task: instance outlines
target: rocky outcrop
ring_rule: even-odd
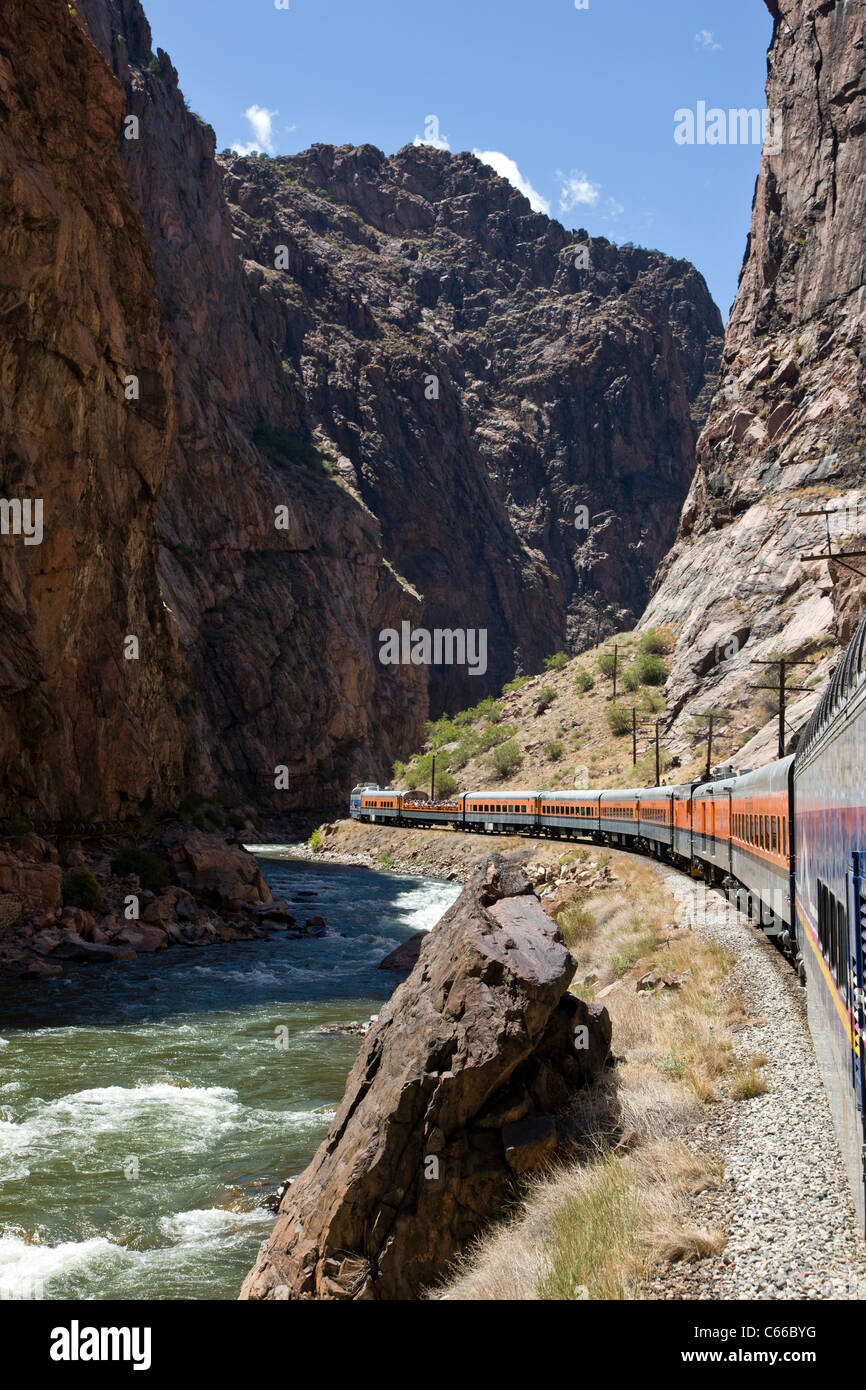
[[[276,1227],[242,1288],[242,1299],[396,1299],[416,1297],[505,1202],[518,1175],[544,1167],[555,1156],[558,1144],[557,1112],[574,1090],[599,1076],[609,1055],[610,1024],[603,1008],[587,1005],[566,991],[576,968],[553,922],[542,910],[522,869],[494,854],[426,939],[415,968],[371,1025],[329,1133],[310,1165],[284,1194]]]
[[[820,555],[827,553],[827,519],[800,514],[829,508],[833,552],[866,549],[862,446],[866,415],[866,343],[864,313],[866,193],[862,173],[866,156],[866,13],[863,6],[839,0],[767,0],[775,22],[768,64],[767,106],[774,115],[755,192],[751,232],[738,293],[726,335],[721,383],[698,446],[698,465],[677,543],[665,564],[643,623],[672,623],[677,635],[668,693],[683,729],[697,706],[736,707],[762,674],[749,663],[779,654],[816,660],[814,671],[794,670],[793,682],[816,681],[830,669],[835,651],[848,640],[866,593],[863,576]],[[792,733],[807,719],[818,694],[802,698],[791,722]],[[757,739],[754,756],[776,755],[773,738]],[[850,562],[865,573],[862,559]]]
[[[178,695],[177,630],[162,601],[157,575],[156,505],[175,428],[169,354],[155,297],[151,249],[116,146],[124,110],[123,94],[74,16],[73,7],[50,0],[8,0],[0,29],[0,240],[2,327],[0,334],[0,691],[0,815],[32,811],[40,818],[122,816],[143,803],[176,800],[182,776],[184,730],[175,705]],[[22,503],[29,509],[30,538],[15,524],[28,516],[5,511]]]
[[[77,842],[62,842],[60,847],[31,833],[0,841],[0,974],[47,980],[65,973],[66,964],[109,964],[159,952],[175,946],[200,947],[215,942],[256,941],[278,931],[293,939],[324,934],[310,923],[301,928],[283,901],[275,900],[252,855],[220,836],[176,825],[165,829],[144,851],[112,841],[89,840],[86,854]]]

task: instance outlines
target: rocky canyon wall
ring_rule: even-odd
[[[235,229],[248,268],[257,266],[263,292],[284,306],[283,361],[303,396],[306,422],[347,487],[380,520],[385,555],[424,597],[424,620],[429,627],[484,628],[488,634],[488,672],[482,681],[453,666],[429,672],[432,711],[461,708],[568,643],[580,647],[596,634],[596,603],[603,604],[603,631],[631,625],[644,606],[656,567],[674,539],[676,514],[691,480],[706,383],[715,379],[721,342],[721,320],[702,279],[690,264],[567,229],[531,209],[525,197],[473,156],[409,145],[390,158],[373,147],[316,146],[297,156],[272,159],[224,155],[225,186]],[[579,507],[588,513],[589,526],[575,526]]]
[[[755,193],[751,230],[739,290],[726,335],[722,379],[698,445],[698,464],[676,545],[664,566],[643,623],[672,623],[678,636],[669,689],[682,735],[693,712],[713,706],[748,726],[754,685],[767,677],[752,663],[781,655],[812,660],[813,668],[797,667],[791,680],[815,688],[791,707],[790,733],[795,736],[817,698],[817,687],[861,612],[866,584],[862,559],[844,563],[802,557],[826,554],[828,526],[834,553],[865,549],[863,439],[866,420],[866,341],[864,333],[866,102],[866,13],[863,6],[843,0],[767,0],[775,23],[768,61],[767,107],[779,116],[772,123],[774,138],[765,144]],[[775,756],[775,738],[770,729],[746,751],[745,761]],[[830,509],[832,517],[802,515]]]
[[[720,318],[697,271],[683,261],[567,231],[471,155],[408,147],[389,158],[371,147],[319,147],[286,159],[216,157],[212,129],[186,107],[171,60],[153,44],[139,0],[41,0],[29,7],[12,1],[3,14],[0,127],[2,225],[2,497],[44,501],[45,534],[40,546],[1,536],[0,746],[5,770],[0,816],[135,818],[144,807],[171,807],[188,788],[277,810],[340,799],[358,776],[386,776],[392,759],[418,745],[427,713],[470,703],[557,648],[590,640],[600,607],[603,631],[630,624],[641,609],[692,477],[695,441],[720,345]],[[433,628],[485,630],[487,667],[381,665],[378,633],[406,622]],[[137,638],[138,657],[126,660],[127,637]]]
[[[117,146],[124,105],[122,92],[66,5],[50,0],[11,0],[4,6],[0,38],[0,495],[9,508],[0,518],[0,814],[28,812],[50,817],[121,817],[138,806],[177,799],[182,782],[184,733],[177,705],[180,693],[176,627],[163,605],[157,574],[156,507],[176,426],[169,350],[156,301],[150,244],[131,195]],[[23,535],[26,513],[17,504],[30,508],[31,535]],[[128,658],[130,636],[138,643],[139,659]],[[131,373],[142,387],[135,400]]]

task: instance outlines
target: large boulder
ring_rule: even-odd
[[[608,1057],[611,1025],[603,1008],[587,1005],[567,992],[576,966],[524,874],[497,856],[477,874],[430,935],[409,978],[400,985],[371,1028],[348,1082],[341,1106],[313,1161],[284,1194],[275,1228],[242,1288],[243,1299],[411,1299],[440,1276],[456,1253],[510,1197],[517,1176],[548,1165],[558,1149],[555,1109],[600,1073]]]
[[[9,852],[0,852],[0,893],[9,894],[19,898],[27,907],[51,910],[60,908],[62,899],[62,871],[58,865],[50,863],[35,863]]]
[[[171,857],[176,879],[192,893],[217,907],[230,911],[251,910],[256,904],[272,902],[272,895],[254,857],[242,849],[229,844],[219,835],[196,831],[188,835],[171,849]]]

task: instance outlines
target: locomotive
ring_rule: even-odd
[[[687,869],[736,895],[739,904],[792,959],[806,988],[808,1020],[861,1227],[866,1231],[866,860],[866,618],[861,623],[800,740],[796,753],[750,772],[672,786],[610,790],[497,790],[473,792],[442,800],[363,783],[351,790],[350,816],[364,822],[402,826],[443,827],[488,834],[518,834],[582,840],[645,852]]]

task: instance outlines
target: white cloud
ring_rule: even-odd
[[[570,212],[579,205],[594,207],[598,203],[600,192],[600,186],[592,183],[585,174],[573,170],[568,176],[557,170],[557,176],[561,179],[560,198],[560,211],[564,213]]]
[[[722,45],[715,40],[712,31],[701,29],[695,36],[695,44],[707,51],[717,51],[721,49]]]
[[[541,196],[521,173],[515,161],[502,152],[473,149],[473,154],[516,188],[528,198],[533,211],[550,215],[550,202]]]
[[[607,200],[607,209],[608,215],[612,218],[617,218],[625,211],[624,206],[611,196]]]
[[[244,113],[245,118],[249,123],[254,137],[248,144],[236,143],[232,146],[233,150],[242,155],[246,155],[257,152],[275,153],[275,148],[273,126],[273,118],[279,113],[257,105],[251,105]]]

